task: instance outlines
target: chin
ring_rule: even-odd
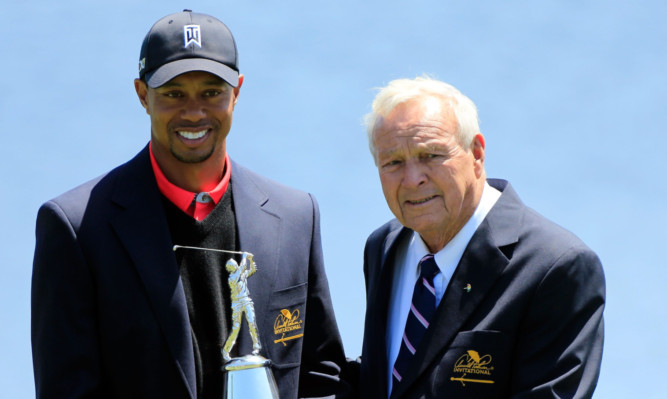
[[[188,153],[184,154],[173,151],[171,152],[174,157],[179,161],[183,163],[192,164],[201,163],[206,161],[213,155],[213,150],[203,154],[199,153]]]

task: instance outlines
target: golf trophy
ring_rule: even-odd
[[[257,269],[252,253],[200,248],[175,245],[174,250],[181,248],[190,249],[201,249],[218,252],[241,254],[242,258],[239,265],[232,257],[228,260],[225,266],[229,274],[228,281],[231,295],[232,321],[231,331],[222,350],[222,356],[225,361],[224,370],[224,384],[225,388],[224,399],[279,399],[276,383],[270,368],[271,361],[259,355],[261,349],[255,316],[253,302],[250,297],[246,279],[253,275]],[[230,358],[230,352],[235,343],[241,328],[243,315],[245,315],[253,345],[252,354],[234,358]]]

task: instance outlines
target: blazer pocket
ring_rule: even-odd
[[[433,392],[449,392],[451,398],[466,398],[475,397],[484,398],[501,397],[507,390],[510,371],[510,342],[508,337],[501,331],[485,330],[459,332],[447,349],[433,373],[432,388]]]
[[[507,337],[502,332],[494,330],[474,330],[472,331],[463,331],[458,333],[449,347],[452,348],[475,345],[481,345],[488,346],[501,345],[507,343]]]
[[[269,336],[268,345],[268,351],[270,358],[277,368],[289,374],[289,369],[300,364],[305,325],[306,314],[307,282],[276,291],[271,296],[271,301],[269,305],[269,319],[271,323],[267,336]]]
[[[273,292],[269,306],[270,309],[274,310],[293,306],[299,304],[304,304],[306,300],[308,283],[305,282],[300,284],[282,289]]]

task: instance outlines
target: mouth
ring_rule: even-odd
[[[418,205],[423,204],[437,197],[434,195],[432,196],[426,197],[422,199],[416,200],[406,200],[406,204],[407,203],[411,205]]]
[[[183,138],[189,140],[196,140],[201,138],[205,136],[208,131],[208,129],[207,129],[195,132],[185,131],[177,131],[178,135]]]

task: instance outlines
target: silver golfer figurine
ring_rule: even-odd
[[[222,355],[226,363],[224,367],[225,373],[225,399],[279,399],[277,386],[270,368],[271,361],[259,355],[261,348],[256,321],[253,302],[250,296],[247,282],[247,278],[253,275],[258,270],[252,254],[244,251],[239,265],[234,259],[229,259],[226,264],[226,269],[229,273],[228,281],[231,295],[232,323],[231,333],[228,337],[222,350]],[[230,352],[235,344],[242,324],[242,317],[245,315],[253,345],[252,354],[237,358],[230,358]]]
[[[240,265],[233,259],[228,260],[225,267],[229,274],[228,282],[230,287],[232,315],[232,330],[226,341],[221,354],[226,363],[223,367],[225,388],[224,399],[279,399],[279,395],[277,385],[271,371],[271,361],[259,355],[261,349],[253,302],[249,294],[247,279],[258,270],[251,253],[189,246],[173,245],[173,251],[181,249],[209,251],[223,253],[242,254],[242,259]],[[234,358],[230,358],[230,352],[235,344],[241,327],[243,314],[245,314],[253,344],[252,354]]]
[[[261,349],[261,345],[259,341],[254,309],[253,302],[249,294],[247,283],[247,278],[253,275],[258,270],[251,254],[244,251],[240,265],[233,259],[229,259],[226,264],[226,269],[229,273],[228,283],[230,288],[232,315],[232,325],[231,332],[227,339],[222,351],[223,359],[228,362],[231,361],[230,352],[235,343],[239,333],[242,321],[243,314],[245,314],[253,344],[252,355],[258,355]]]

